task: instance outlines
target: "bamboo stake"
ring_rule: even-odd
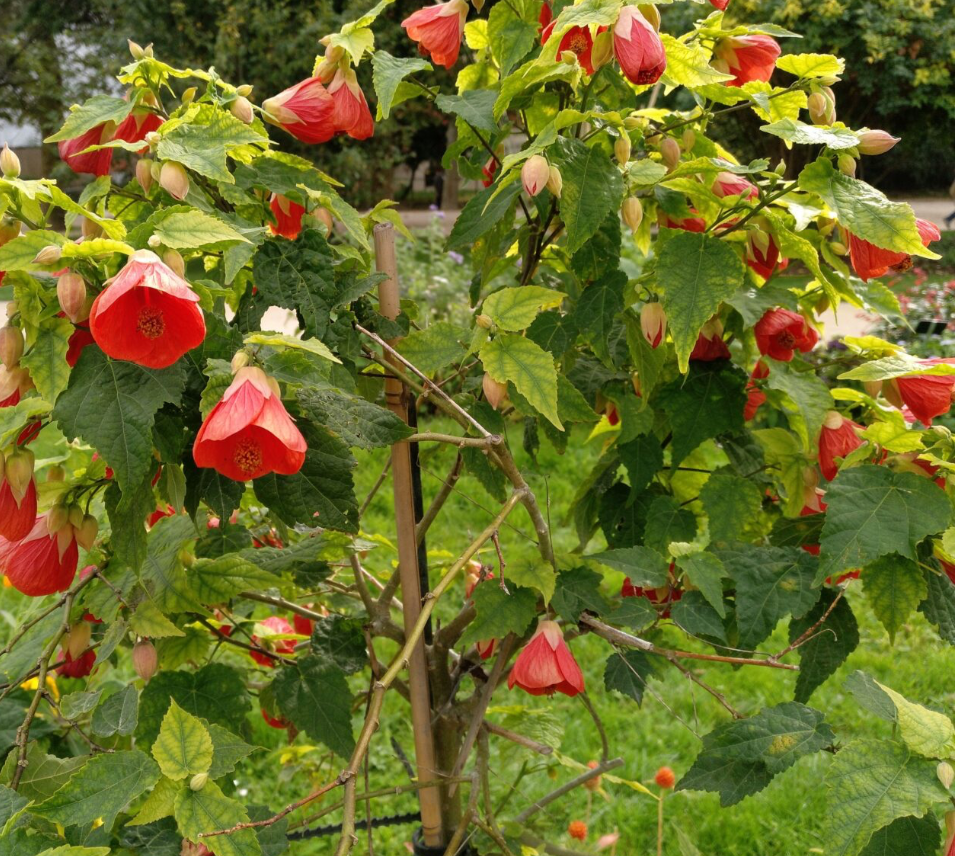
[[[391,454],[395,516],[400,579],[404,606],[403,618],[406,637],[411,638],[421,610],[421,598],[416,531],[413,500],[410,446],[406,440],[393,445]],[[408,660],[410,699],[418,782],[425,785],[437,778],[431,719],[431,701],[424,639],[420,637]],[[399,291],[395,250],[394,227],[387,222],[374,226],[374,238],[377,270],[388,275],[379,285],[379,311],[383,317],[393,320],[399,315]],[[445,844],[440,792],[437,788],[426,787],[419,791],[423,840],[427,846],[437,848]],[[385,382],[386,405],[404,422],[409,422],[405,387],[397,377],[386,377]]]

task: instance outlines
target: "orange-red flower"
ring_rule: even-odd
[[[701,233],[706,231],[706,222],[698,213],[696,209],[690,208],[691,216],[679,219],[673,219],[662,211],[660,215],[660,225],[665,228],[676,229],[693,232]]]
[[[470,599],[476,586],[484,581],[494,579],[494,573],[490,571],[485,572],[481,563],[475,560],[470,561],[465,581],[465,598]],[[495,637],[490,639],[480,640],[476,643],[476,648],[482,660],[487,660],[493,655],[497,641]]]
[[[306,212],[305,207],[282,195],[273,193],[270,200],[270,208],[276,220],[276,224],[269,224],[269,228],[273,235],[279,235],[290,240],[296,240],[301,230],[303,217]]]
[[[755,185],[743,177],[728,171],[718,173],[711,187],[712,192],[718,197],[723,198],[730,196],[740,196],[752,201],[758,197],[758,191]]]
[[[31,451],[18,449],[8,456],[0,471],[0,536],[12,542],[19,541],[28,535],[36,521],[37,509],[37,491],[33,473],[34,457]]]
[[[890,270],[904,272],[912,267],[912,260],[910,254],[883,249],[850,233],[849,238],[850,261],[853,269],[858,276],[865,281],[882,276]],[[916,226],[924,246],[928,246],[932,242],[940,239],[940,232],[935,224],[922,219],[916,219]]]
[[[486,162],[482,168],[482,184],[485,188],[490,186],[493,182],[498,168],[498,161],[497,157],[492,155]]]
[[[280,717],[274,717],[267,712],[265,708],[261,708],[261,713],[265,722],[273,728],[284,730],[288,728],[290,724],[288,721]]]
[[[753,328],[760,353],[780,361],[792,361],[795,349],[806,354],[818,343],[818,334],[801,314],[782,308],[776,308],[767,311]]]
[[[345,70],[339,69],[327,89],[334,103],[333,121],[337,133],[345,133],[355,139],[362,140],[372,137],[374,131],[374,122],[364,95],[358,84],[354,71],[350,69]]]
[[[0,538],[0,570],[17,590],[29,596],[43,596],[66,590],[75,578],[78,559],[78,550],[74,528],[68,521],[51,523],[51,515],[42,515],[36,519],[31,531],[22,540],[14,542]],[[51,531],[51,525],[57,525],[56,529]]]
[[[435,63],[448,69],[452,68],[458,59],[468,7],[466,0],[450,0],[420,9],[402,21],[401,26],[406,29],[409,37],[418,44],[420,53],[424,56],[429,56]]]
[[[162,125],[164,120],[157,114],[144,108],[135,108],[116,129],[113,140],[121,140],[130,143],[136,143],[144,140],[147,134],[158,129]],[[138,153],[143,154],[147,151],[148,146],[144,146]]]
[[[562,37],[557,50],[558,58],[565,52],[570,52],[576,55],[577,59],[581,66],[588,75],[594,75],[592,59],[593,40],[589,28],[584,26],[573,26]],[[557,21],[553,21],[544,28],[541,37],[542,43],[546,43],[552,34]]]
[[[515,685],[532,695],[552,695],[555,691],[572,696],[584,691],[584,678],[578,665],[564,640],[562,631],[556,622],[544,619],[540,621],[537,630],[532,638],[517,656],[508,680],[508,686],[511,690]]]
[[[722,337],[724,327],[717,317],[704,324],[693,350],[690,355],[690,360],[707,361],[712,361],[720,359],[730,359],[731,355],[728,347]]]
[[[28,372],[20,366],[9,368],[0,363],[0,408],[14,406],[19,403],[22,393],[31,387],[31,382]]]
[[[110,173],[113,148],[102,149],[84,154],[79,154],[90,146],[103,144],[110,141],[115,126],[110,122],[97,125],[76,138],[61,141],[57,144],[60,156],[75,173],[87,173],[99,176],[106,175]]]
[[[283,129],[302,142],[310,144],[324,143],[334,136],[336,129],[334,120],[335,110],[335,102],[318,77],[311,77],[264,101],[262,107],[267,120]]]
[[[95,650],[87,650],[75,659],[70,655],[69,651],[63,650],[64,662],[56,670],[59,676],[71,678],[81,678],[89,676],[93,670],[96,659],[96,654]]]
[[[728,81],[728,85],[739,86],[751,81],[769,81],[781,51],[779,44],[767,35],[743,35],[719,40],[714,51],[713,66],[724,73],[734,75],[734,80]]]
[[[586,839],[588,829],[586,823],[580,820],[572,820],[568,826],[568,835],[573,838],[582,841]]]
[[[304,462],[307,444],[282,404],[277,383],[257,367],[246,366],[237,372],[232,383],[201,426],[195,441],[193,454],[196,465],[201,468],[212,468],[229,478],[240,481],[258,478],[273,472],[288,475],[298,472]]]
[[[614,53],[625,76],[634,84],[641,85],[653,84],[659,79],[667,65],[666,54],[660,37],[653,25],[647,20],[636,6],[629,5],[622,8],[613,29],[613,39]]]
[[[820,434],[818,446],[819,450],[819,464],[823,476],[830,481],[835,477],[839,469],[835,459],[844,457],[864,443],[857,432],[863,430],[862,426],[844,417],[836,411],[829,411],[824,421]]]
[[[68,348],[66,356],[66,362],[71,368],[75,366],[83,349],[95,341],[90,330],[86,327],[78,326],[71,335],[68,342]]]
[[[198,305],[200,299],[187,282],[168,267],[152,251],[140,250],[134,253],[120,272],[96,298],[90,312],[90,329],[94,340],[107,355],[116,359],[127,360],[149,368],[163,368],[171,365],[188,351],[201,344],[205,336],[205,325],[202,312]]]
[[[641,328],[644,336],[653,349],[658,348],[666,334],[667,316],[661,303],[654,301],[645,305],[640,314]]]
[[[747,401],[744,410],[744,420],[748,421],[754,418],[758,409],[767,399],[766,393],[753,381],[768,377],[769,373],[769,368],[762,360],[758,360],[754,368],[746,387],[747,397]]]
[[[665,766],[658,769],[655,775],[654,780],[657,785],[663,789],[668,790],[674,787],[676,780],[676,776],[671,768]]]
[[[923,375],[899,377],[886,382],[883,388],[889,400],[907,407],[914,417],[927,426],[931,426],[933,418],[945,414],[950,410],[955,392],[955,375],[941,376]],[[922,361],[922,364],[929,367],[940,364],[955,364],[955,358],[944,359],[936,358]]]
[[[272,616],[259,623],[264,627],[268,628],[272,633],[283,635],[296,633],[293,627],[285,618],[278,616]],[[271,650],[280,655],[290,654],[294,653],[296,643],[294,639],[284,639],[268,643],[267,650]],[[249,653],[253,660],[263,666],[274,668],[279,664],[277,660],[257,650],[251,650]],[[266,647],[258,636],[254,635],[251,638],[252,644]]]
[[[767,280],[773,274],[780,262],[778,246],[771,234],[761,229],[749,229],[747,233],[745,260],[747,265],[760,276]]]

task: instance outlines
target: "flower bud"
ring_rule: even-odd
[[[623,134],[615,140],[614,149],[614,153],[617,160],[620,165],[626,165],[629,161],[632,149],[632,145],[628,135]]]
[[[834,410],[831,410],[827,412],[823,421],[823,426],[831,430],[837,430],[843,426],[844,418],[839,412]]]
[[[830,248],[835,254],[844,256],[848,251],[846,246],[842,243],[838,241],[832,241],[830,244]]]
[[[550,176],[548,161],[540,155],[533,155],[524,162],[521,172],[521,177],[524,189],[531,197],[537,196],[546,186]]]
[[[21,498],[25,495],[28,487],[34,476],[35,456],[29,449],[19,447],[8,456],[3,467],[3,477],[7,482],[15,495]]]
[[[87,290],[84,279],[76,273],[68,272],[58,276],[56,291],[59,304],[67,318],[75,324],[86,320],[89,316],[90,307],[87,301]]]
[[[197,773],[190,780],[189,786],[192,791],[198,791],[202,789],[208,781],[209,777],[208,773]]]
[[[660,31],[661,21],[661,17],[657,6],[653,4],[642,4],[637,7],[639,11],[643,16],[653,27],[656,31]]]
[[[577,55],[574,51],[566,50],[559,55],[559,60],[564,63],[572,66],[577,64]]]
[[[153,45],[154,44],[150,43],[143,49],[143,53],[145,57],[150,58],[154,57]]]
[[[139,639],[134,646],[132,654],[132,661],[135,672],[138,676],[147,683],[156,673],[158,666],[158,655],[155,647],[149,640],[143,639]]]
[[[51,535],[55,535],[65,526],[69,525],[69,509],[63,505],[55,505],[48,513],[46,520],[48,531]]]
[[[864,381],[863,385],[867,394],[874,398],[878,398],[882,388],[882,381]]]
[[[840,172],[850,177],[854,177],[856,172],[856,161],[850,154],[843,153],[838,156],[837,163]]]
[[[941,761],[937,766],[936,770],[938,779],[945,789],[950,789],[955,778],[955,770],[949,762],[945,761]]]
[[[313,210],[312,215],[322,223],[326,228],[328,234],[332,233],[334,226],[334,221],[332,215],[327,209],[321,207]]]
[[[243,97],[247,97],[251,94],[253,90],[253,86],[249,84],[245,84],[238,86],[236,90],[238,95]]]
[[[12,319],[19,311],[19,305],[18,301],[14,300],[8,303],[6,307],[6,315],[8,319]]]
[[[95,517],[89,514],[86,514],[82,516],[79,526],[74,526],[75,530],[75,537],[78,544],[85,550],[90,550],[95,542],[98,531],[98,523]]]
[[[183,258],[177,250],[173,249],[168,249],[163,254],[162,258],[164,263],[176,273],[179,277],[184,278],[185,267]]]
[[[20,162],[18,157],[9,147],[5,142],[3,148],[0,152],[0,173],[7,178],[15,178],[19,177],[21,170]]]
[[[562,177],[559,170],[556,166],[552,165],[549,168],[549,177],[547,183],[547,188],[555,198],[560,198],[562,189]]]
[[[18,237],[20,233],[20,227],[19,223],[6,218],[0,215],[0,247]]]
[[[496,411],[502,402],[507,398],[507,385],[494,380],[486,371],[482,383],[483,392],[487,400]]]
[[[184,200],[189,191],[190,184],[188,176],[184,167],[177,163],[170,161],[162,163],[159,181],[160,186],[178,201]]]
[[[65,647],[69,654],[71,659],[76,660],[88,649],[91,638],[91,624],[87,621],[80,621],[69,628]]]
[[[187,106],[191,104],[197,94],[197,87],[190,87],[184,91],[181,98],[181,102],[183,106]]]
[[[65,481],[65,472],[64,467],[57,465],[51,467],[47,470],[46,481],[52,483]]]
[[[682,134],[682,147],[684,151],[689,152],[694,148],[696,141],[696,136],[695,131],[691,128],[686,128]]]
[[[147,158],[142,158],[137,162],[135,172],[136,178],[141,187],[144,192],[148,192],[153,183],[152,172],[153,161]]]
[[[251,102],[245,97],[240,95],[234,100],[230,106],[230,113],[245,124],[251,124],[254,118],[253,108]]]
[[[667,315],[660,302],[651,302],[644,307],[640,314],[641,328],[644,336],[652,348],[656,349],[662,342],[666,335]]]
[[[140,60],[144,58],[144,49],[137,43],[131,40],[127,40],[128,46],[130,53],[135,60]]]
[[[336,73],[339,69],[338,62],[332,62],[326,57],[319,62],[314,69],[313,76],[326,85],[334,79]]]
[[[869,130],[858,134],[859,140],[858,150],[861,155],[877,155],[885,153],[894,147],[901,140],[882,130]]]
[[[83,239],[89,239],[101,237],[103,234],[103,229],[99,224],[87,217],[80,218],[81,232]]]
[[[11,369],[18,365],[24,349],[24,341],[22,333],[18,328],[8,325],[0,329],[0,361],[7,369]]]
[[[147,245],[152,249],[156,249],[160,247],[162,243],[162,241],[159,235],[153,234],[155,235],[151,235],[147,241]]]
[[[623,201],[622,208],[622,216],[626,225],[634,232],[639,228],[643,218],[643,209],[640,200],[634,196],[630,196]]]
[[[595,71],[599,69],[608,63],[613,59],[613,33],[612,28],[599,33],[594,37],[593,46],[591,52],[591,64]]]
[[[493,321],[490,316],[482,313],[476,317],[476,325],[484,329],[490,329],[493,325]]]
[[[56,245],[48,245],[39,251],[34,258],[32,263],[34,264],[46,266],[54,264],[58,262],[62,254],[61,248]]]
[[[661,142],[659,148],[664,162],[671,172],[679,163],[681,155],[681,151],[680,146],[675,139],[668,137]]]
[[[598,775],[590,779],[583,783],[584,788],[591,792],[595,792],[599,790],[601,782],[601,776]],[[592,770],[597,768],[600,765],[597,761],[593,760],[588,762],[587,767]],[[638,7],[642,9],[648,7]]]
[[[251,358],[249,354],[246,350],[243,349],[236,352],[232,359],[231,364],[232,372],[235,373],[250,364]]]
[[[807,100],[807,106],[812,123],[816,125],[830,125],[834,123],[836,118],[835,107],[835,97],[830,87],[824,87],[819,91],[812,93]]]

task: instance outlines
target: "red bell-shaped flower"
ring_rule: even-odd
[[[147,134],[158,129],[162,125],[164,120],[156,113],[144,108],[135,108],[117,128],[113,136],[113,140],[120,140],[131,143],[136,143],[144,140]],[[145,146],[137,152],[144,155],[149,148]]]
[[[235,481],[248,481],[274,472],[288,476],[298,472],[304,462],[307,444],[282,404],[277,384],[259,368],[246,366],[237,372],[232,383],[201,426],[194,445],[193,454],[196,465],[201,468],[212,468]]]
[[[354,71],[350,69],[338,69],[327,90],[334,102],[334,125],[337,133],[344,133],[357,140],[363,140],[371,137],[374,132],[374,122],[365,97],[358,83]]]
[[[864,427],[844,417],[836,411],[829,411],[824,421],[819,438],[819,464],[823,476],[830,481],[837,475],[839,468],[835,460],[837,458],[843,458],[855,449],[862,445],[863,441],[858,434]]]
[[[56,669],[58,676],[70,678],[83,678],[89,676],[93,670],[96,659],[96,650],[88,650],[75,659],[70,655],[69,651],[62,651],[64,662]]]
[[[701,330],[696,343],[690,355],[690,360],[707,361],[712,361],[720,359],[731,359],[731,354],[722,336],[724,327],[718,318],[713,318],[706,322]]]
[[[420,9],[402,21],[401,26],[407,31],[409,38],[418,43],[420,53],[424,56],[430,56],[433,62],[448,69],[452,68],[458,59],[465,21],[469,7],[465,0],[452,0]]]
[[[326,142],[334,136],[336,130],[334,121],[335,103],[319,78],[313,77],[305,80],[264,101],[262,107],[267,120],[282,128],[294,137],[304,143],[313,144]]]
[[[0,473],[0,537],[12,542],[18,541],[26,537],[34,526],[37,514],[37,496],[35,480],[33,475],[34,457],[30,450],[18,449],[7,457]]]
[[[631,83],[638,85],[646,85],[655,83],[666,68],[666,54],[660,37],[653,25],[648,21],[636,6],[629,5],[622,8],[613,29],[613,41],[614,53],[624,74]]]
[[[767,311],[753,328],[760,353],[780,361],[792,361],[795,349],[806,354],[818,343],[818,334],[801,314],[782,308],[776,308]]]
[[[850,261],[856,274],[865,281],[882,276],[890,270],[903,272],[911,268],[912,260],[909,254],[883,249],[850,233],[849,238]],[[924,246],[928,246],[932,242],[940,239],[940,232],[935,224],[922,219],[916,219],[916,226]]]
[[[269,224],[269,228],[273,235],[279,235],[290,240],[295,240],[301,231],[302,219],[306,211],[305,207],[280,194],[273,193],[270,200],[270,208],[276,220],[276,224]]]
[[[167,266],[152,251],[140,250],[134,253],[120,272],[96,298],[90,312],[90,329],[94,340],[108,356],[156,369],[171,365],[187,352],[201,344],[205,336],[205,324],[202,312],[198,305],[200,299],[187,282]]]
[[[512,668],[507,685],[511,690],[515,685],[532,695],[551,695],[556,691],[573,697],[584,690],[584,678],[578,665],[564,640],[560,626],[555,621],[541,620],[533,637],[518,655]]]
[[[85,347],[95,342],[91,332],[87,327],[77,327],[71,335],[68,342],[68,348],[66,356],[66,362],[71,368],[75,366],[79,359],[79,357]]]
[[[747,230],[747,235],[745,259],[747,265],[760,276],[767,280],[772,276],[780,262],[778,246],[770,233],[758,228]]]
[[[751,200],[758,198],[758,191],[755,185],[743,177],[728,171],[718,173],[711,187],[712,192],[718,197],[723,198],[730,196],[739,196]]]
[[[37,518],[30,532],[21,541],[13,542],[0,538],[0,570],[17,590],[29,596],[43,596],[66,590],[75,578],[78,559],[78,550],[74,528],[68,520],[62,521],[62,515],[51,513]]]
[[[661,211],[659,218],[660,226],[665,228],[678,229],[691,232],[700,233],[705,232],[707,227],[704,219],[698,213],[695,209],[690,208],[691,216],[679,219],[673,219],[668,215]]]
[[[588,75],[594,75],[594,69],[592,60],[593,38],[588,27],[582,26],[573,26],[562,37],[557,50],[558,58],[567,51],[576,55],[577,59],[581,66]],[[543,44],[548,41],[553,32],[556,21],[552,22],[544,28],[541,38]]]
[[[293,627],[285,618],[278,616],[272,616],[259,623],[264,627],[268,629],[273,633],[279,635],[290,635],[296,632]],[[267,642],[268,649],[281,656],[294,653],[296,643],[295,639],[284,639]],[[274,668],[280,665],[278,661],[257,650],[251,650],[249,653],[253,660],[263,666]],[[253,645],[265,646],[262,639],[254,634],[251,639]]]
[[[758,409],[767,399],[766,393],[758,386],[753,381],[768,377],[769,373],[769,368],[762,360],[758,360],[755,366],[746,387],[747,397],[747,401],[744,410],[744,420],[748,421],[754,418]]]
[[[900,377],[885,382],[883,389],[890,401],[898,405],[892,392],[896,393],[902,405],[908,408],[914,417],[927,426],[931,425],[934,418],[950,411],[955,393],[955,375],[942,376],[924,375]],[[922,364],[929,367],[940,364],[955,364],[955,358],[939,359],[922,360]]]
[[[714,51],[713,67],[725,73],[734,75],[734,79],[727,83],[732,86],[740,86],[751,81],[768,81],[774,71],[776,61],[781,51],[779,44],[767,35],[743,35],[719,40]]]
[[[59,155],[75,173],[87,173],[98,176],[110,174],[113,149],[109,148],[98,150],[84,154],[80,154],[90,146],[104,144],[111,140],[115,125],[111,122],[97,125],[75,138],[58,142]]]

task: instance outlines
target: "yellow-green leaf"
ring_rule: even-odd
[[[481,348],[480,357],[488,374],[495,380],[501,383],[512,382],[531,405],[560,430],[564,430],[557,413],[557,374],[552,356],[529,339],[513,334],[505,333],[497,336]]]
[[[152,748],[152,754],[165,776],[174,781],[179,781],[196,774],[208,772],[213,759],[213,743],[209,732],[198,718],[185,711],[173,700],[170,705],[163,719],[159,734]]]
[[[484,313],[490,316],[501,329],[514,332],[522,330],[529,326],[540,311],[559,306],[566,294],[551,289],[533,285],[527,285],[522,287],[504,288],[492,294],[485,299],[483,307]]]

